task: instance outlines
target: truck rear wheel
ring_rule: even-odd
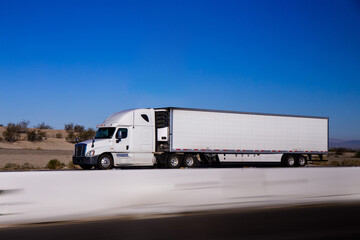
[[[183,161],[183,166],[186,167],[191,168],[197,166],[198,160],[197,162],[197,158],[194,155],[188,154],[184,156]]]
[[[284,155],[284,159],[283,162],[284,166],[289,167],[294,167],[296,164],[296,160],[295,156],[291,155],[286,155],[285,157]]]
[[[180,156],[176,154],[173,154],[169,156],[167,160],[167,166],[170,168],[179,168],[180,166],[181,160]]]
[[[306,160],[304,156],[303,155],[299,155],[296,160],[296,165],[300,167],[304,167],[306,164]]]
[[[104,154],[100,156],[98,160],[98,168],[103,170],[110,169],[113,167],[113,160],[111,155],[107,154]]]

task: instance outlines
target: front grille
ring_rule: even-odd
[[[76,144],[75,147],[75,152],[74,156],[78,157],[85,156],[86,146],[86,144]]]

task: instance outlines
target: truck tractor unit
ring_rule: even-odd
[[[288,167],[305,166],[314,155],[322,160],[322,156],[328,154],[329,119],[325,117],[317,117],[225,111],[167,107],[165,108],[150,108],[125,110],[111,115],[100,125],[93,139],[82,142],[76,144],[72,162],[84,169],[90,169],[94,167],[98,169],[110,169],[114,167],[145,166],[152,166],[168,168],[174,168],[185,167],[190,168],[205,164],[234,163],[260,164],[271,163],[277,163]]]

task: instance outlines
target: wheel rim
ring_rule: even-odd
[[[101,166],[104,168],[108,168],[109,167],[111,163],[109,158],[107,157],[103,157],[100,162]]]
[[[288,160],[288,164],[289,166],[293,166],[295,163],[295,159],[293,157],[289,157]]]
[[[305,164],[305,159],[303,157],[299,159],[299,164],[300,166],[304,166]]]
[[[185,164],[185,165],[189,167],[193,166],[194,162],[193,158],[192,157],[188,157],[187,159],[186,157]]]
[[[170,162],[171,166],[176,167],[179,165],[179,159],[176,157],[172,157],[170,160]]]

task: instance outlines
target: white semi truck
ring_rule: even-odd
[[[312,160],[312,155],[317,155],[322,159],[323,154],[328,154],[329,119],[325,117],[317,117],[269,114],[178,108],[160,108],[135,109],[118,112],[110,116],[100,125],[93,139],[76,144],[72,163],[79,165],[84,169],[90,169],[94,167],[100,169],[110,169],[114,167],[137,166],[154,166],[170,168],[189,167],[197,167],[200,163],[207,164],[217,164],[223,162],[254,163],[279,163],[283,166],[293,167],[306,165],[308,160]]]

